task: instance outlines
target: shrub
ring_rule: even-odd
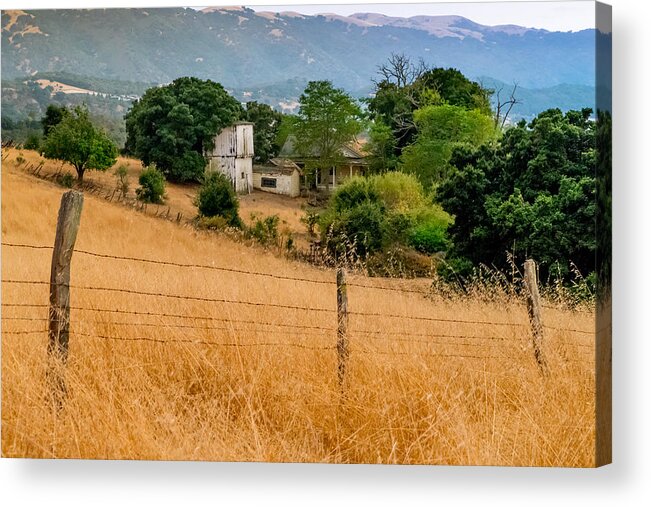
[[[381,249],[384,245],[387,226],[384,207],[379,203],[366,200],[348,210],[333,215],[328,213],[323,216],[323,221],[321,228],[325,233],[325,247],[338,258],[342,256],[349,257],[349,250],[353,250],[356,255],[363,258],[369,254]]]
[[[408,232],[407,237],[407,241],[410,246],[422,253],[431,254],[447,250],[449,243],[447,236],[447,230],[451,220],[449,216],[442,210],[435,207],[429,207],[416,211],[414,221],[414,225]]]
[[[20,154],[16,157],[15,161],[17,165],[22,165],[26,160],[22,155],[22,153],[18,153]]]
[[[220,216],[226,219],[228,226],[241,227],[242,223],[238,214],[239,208],[239,203],[230,181],[223,175],[219,173],[211,173],[204,178],[204,181],[195,199],[195,204],[201,217],[211,217]]]
[[[334,209],[334,211],[339,212],[349,210],[362,203],[367,201],[374,202],[379,202],[380,198],[373,184],[371,179],[362,177],[355,177],[348,180],[335,191],[331,198],[329,207]]]
[[[320,216],[317,212],[311,211],[308,210],[300,219],[301,223],[305,225],[310,236],[315,236],[315,227],[318,225]]]
[[[56,179],[57,183],[62,186],[68,188],[72,188],[74,184],[75,180],[74,176],[70,173],[69,172],[65,172],[65,173],[59,175]]]
[[[200,216],[197,221],[197,226],[202,229],[217,230],[226,230],[229,226],[227,219],[221,216],[217,216],[209,217]]]
[[[40,149],[41,140],[39,136],[36,134],[30,134],[27,138],[24,144],[24,149],[33,150],[38,152]]]
[[[116,188],[120,193],[121,197],[125,198],[129,191],[129,187],[128,168],[126,165],[119,165],[114,172],[116,179]]]
[[[410,246],[422,253],[430,254],[446,250],[448,244],[446,236],[446,230],[435,224],[429,223],[425,223],[417,226],[411,230],[408,240]]]
[[[142,171],[139,177],[139,181],[140,187],[136,191],[138,199],[144,202],[149,203],[159,204],[163,202],[165,193],[165,179],[163,174],[152,164]]]
[[[369,180],[369,184],[373,187],[379,198],[385,205],[389,209],[403,212],[424,206],[426,202],[425,192],[421,184],[414,175],[397,172],[390,172],[380,175],[373,176]]]
[[[279,235],[278,228],[280,220],[279,215],[271,215],[261,219],[253,214],[252,217],[253,221],[253,225],[247,229],[247,235],[264,245],[272,245],[277,243]]]

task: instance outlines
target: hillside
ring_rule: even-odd
[[[296,112],[299,97],[309,80],[328,79],[357,98],[370,96],[377,68],[393,52],[401,52],[434,66],[458,68],[468,77],[489,82],[518,83],[522,92],[522,104],[514,109],[512,119],[528,118],[548,108],[577,109],[594,106],[595,30],[561,33],[515,26],[485,26],[459,16],[417,16],[409,18],[392,17],[371,13],[358,13],[347,17],[331,14],[308,16],[290,12],[258,12],[244,8],[212,8],[199,11],[190,8],[126,9],[2,11],[2,99],[3,135],[23,140],[42,115],[48,103],[71,105],[86,102],[93,114],[110,118],[108,128],[120,146],[124,140],[124,130],[118,125],[131,102],[151,86],[168,83],[179,76],[193,76],[220,81],[240,102],[258,100],[286,113]],[[93,93],[65,93],[73,86]]]
[[[2,73],[4,79],[53,71],[121,80],[165,83],[184,75],[215,79],[229,88],[251,90],[290,79],[334,79],[335,84],[353,92],[365,90],[379,65],[393,52],[403,52],[437,66],[454,67],[471,77],[486,75],[507,82],[516,81],[526,87],[542,88],[565,83],[592,86],[594,82],[594,29],[571,33],[550,32],[519,27],[486,27],[461,17],[436,17],[379,19],[379,15],[359,14],[351,17],[294,15],[256,12],[249,9],[213,9],[203,12],[190,9],[136,9],[5,11],[2,15]]]
[[[337,382],[335,273],[284,259],[233,241],[224,235],[203,233],[162,218],[155,218],[86,192],[79,234],[72,261],[70,357],[66,369],[67,395],[64,409],[52,417],[46,376],[47,311],[50,252],[62,188],[27,174],[13,152],[4,154],[2,177],[2,456],[11,457],[256,461],[469,464],[537,466],[593,466],[594,431],[594,314],[545,309],[546,345],[551,375],[541,377],[533,357],[525,307],[519,301],[493,294],[493,302],[472,297],[460,300],[424,295],[419,285],[348,274],[350,351],[344,397]]]

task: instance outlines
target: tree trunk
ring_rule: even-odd
[[[80,184],[83,183],[83,178],[85,171],[85,169],[82,165],[81,167],[75,166],[76,171],[78,175],[78,181]]]

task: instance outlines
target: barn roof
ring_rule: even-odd
[[[269,164],[263,165],[255,165],[253,168],[253,172],[265,174],[276,174],[280,173],[284,175],[291,175],[295,170],[302,174],[301,168],[291,160],[284,158],[274,158],[269,161]]]

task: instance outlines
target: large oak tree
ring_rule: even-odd
[[[135,102],[125,117],[127,133],[126,150],[142,160],[145,165],[153,163],[163,172],[168,180],[176,182],[197,181],[202,179],[206,163],[203,153],[213,148],[214,138],[223,128],[242,118],[243,110],[239,102],[235,99],[218,83],[193,77],[181,77],[166,86],[150,88],[141,98]]]

